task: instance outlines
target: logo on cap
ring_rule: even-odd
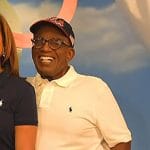
[[[50,17],[52,18],[49,18],[49,21],[53,23],[62,27],[64,27],[64,20],[59,18],[54,17]]]

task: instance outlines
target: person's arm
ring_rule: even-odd
[[[15,129],[15,150],[35,150],[35,144],[36,138],[37,126],[31,125],[18,125],[20,126],[16,126]]]
[[[115,146],[116,147],[111,148],[111,150],[131,150],[131,142],[126,142],[128,143],[120,143]]]
[[[103,137],[104,137],[104,140],[110,148],[112,150],[129,150],[131,149],[130,146],[131,145],[129,141],[133,140],[132,139],[131,133],[126,124],[125,119],[113,94],[111,90],[108,86],[107,84],[103,84],[102,82],[101,86],[101,90],[100,88],[96,88],[99,89],[98,94],[99,94],[98,99],[94,104],[95,107],[94,108],[95,118],[97,118],[96,123],[97,126],[101,132]]]
[[[38,123],[37,117],[37,113],[36,100],[34,89],[30,84],[23,80],[23,81],[20,85],[20,87],[17,92],[18,94],[16,98],[16,105],[14,113],[14,117],[15,133],[15,150],[35,150],[36,135]]]

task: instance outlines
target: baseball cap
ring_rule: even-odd
[[[51,24],[55,26],[61,30],[66,36],[67,37],[68,37],[72,45],[72,47],[74,46],[75,36],[71,26],[68,22],[61,18],[55,17],[51,17],[49,18],[45,18],[47,19],[40,20],[36,22],[30,26],[30,30],[33,34],[37,31],[39,27],[46,23]]]

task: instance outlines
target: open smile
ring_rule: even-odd
[[[39,57],[40,61],[40,62],[45,63],[49,63],[53,62],[54,58],[49,56],[41,56]]]

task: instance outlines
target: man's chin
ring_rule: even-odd
[[[48,78],[53,76],[52,73],[42,70],[37,70],[40,75],[44,78]]]

